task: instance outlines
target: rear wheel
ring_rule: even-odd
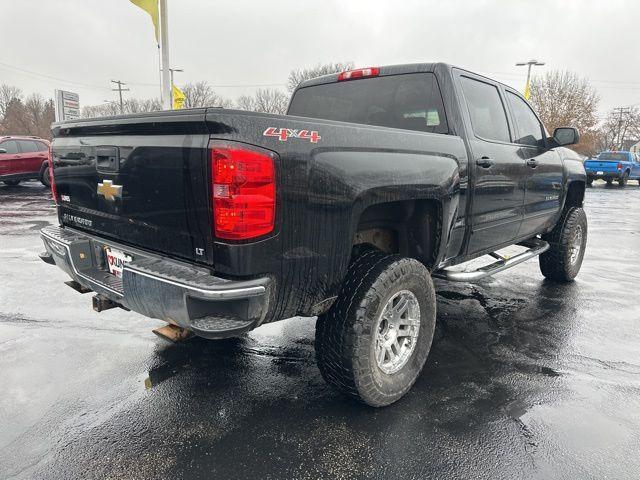
[[[5,180],[4,183],[9,186],[17,186],[20,182],[20,180]]]
[[[49,187],[50,187],[50,172],[48,164],[44,164],[40,172],[39,179],[44,186]]]
[[[340,294],[331,309],[317,319],[315,348],[318,365],[324,379],[335,388],[357,400],[374,407],[386,406],[400,399],[411,387],[422,370],[430,349],[434,333],[436,308],[434,288],[427,268],[416,260],[382,253],[378,251],[368,250],[356,258],[350,266]]]
[[[613,181],[611,178],[607,178],[606,180],[606,184],[608,185],[612,185]]]
[[[587,185],[591,186],[593,183],[594,179],[591,177],[587,177]]]
[[[619,186],[623,187],[627,185],[629,174],[630,173],[626,172],[618,179],[618,182]]]
[[[580,270],[584,255],[587,238],[587,219],[583,209],[578,207],[571,207],[564,211],[554,229],[543,237],[550,245],[549,250],[539,256],[540,267],[542,274],[548,279],[560,282],[569,282],[573,280]]]

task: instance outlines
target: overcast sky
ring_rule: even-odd
[[[168,0],[171,64],[186,71],[175,75],[177,85],[207,79],[225,98],[253,92],[255,85],[284,86],[289,70],[322,62],[353,61],[358,67],[414,62],[445,61],[495,78],[522,90],[525,77],[525,69],[513,64],[535,58],[547,64],[537,70],[568,69],[588,78],[601,95],[601,113],[617,106],[640,105],[640,0],[535,0],[452,0],[430,1],[408,0],[318,0],[314,1],[244,0]],[[79,92],[81,105],[97,104],[116,97],[108,80],[119,79],[129,84],[131,97],[158,97],[158,56],[149,15],[126,0],[0,0],[0,82],[20,86],[26,94],[36,91],[51,97],[55,88]]]

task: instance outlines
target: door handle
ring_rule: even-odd
[[[483,168],[490,168],[493,164],[494,166],[494,162],[491,158],[484,156],[479,159],[476,160],[476,165],[477,165]]]
[[[536,168],[539,164],[538,160],[534,159],[536,158],[531,158],[526,161],[526,164],[532,168]]]

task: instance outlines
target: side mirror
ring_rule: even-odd
[[[7,152],[7,150],[2,148],[0,148],[0,154],[6,154]]]
[[[558,146],[564,146],[571,145],[579,143],[580,138],[579,133],[577,129],[572,127],[560,127],[555,129],[553,136],[553,139]]]

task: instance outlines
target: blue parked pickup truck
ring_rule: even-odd
[[[584,165],[587,175],[587,184],[591,185],[595,179],[604,179],[609,185],[616,179],[620,186],[625,186],[628,180],[637,180],[640,186],[640,159],[636,154],[626,151],[604,151],[599,154],[597,158],[585,161]]]

